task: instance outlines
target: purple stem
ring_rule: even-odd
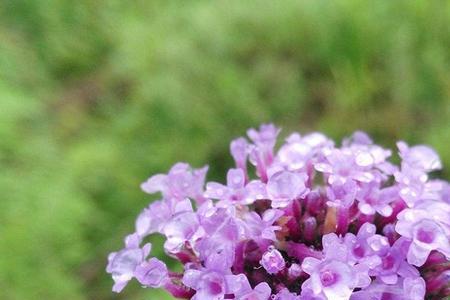
[[[316,236],[315,237],[317,225],[316,219],[312,217],[307,217],[303,222],[303,236],[306,242],[312,242],[315,240]]]
[[[379,224],[381,227],[389,223],[394,223],[396,222],[398,213],[399,213],[407,207],[406,203],[401,199],[396,200],[398,201],[393,202],[392,206],[393,210],[392,214],[388,217],[386,217],[382,218],[380,223]]]
[[[317,192],[311,192],[307,195],[306,202],[306,208],[309,213],[313,215],[317,215],[323,208],[323,202],[319,193]]]
[[[369,223],[373,223],[374,219],[374,215],[368,215],[361,213],[360,212],[357,216],[356,221],[357,219],[357,227],[358,231],[359,229],[363,224],[368,222]]]
[[[434,276],[429,279],[426,284],[426,289],[428,293],[438,293],[446,286],[447,286],[450,280],[450,269],[449,271],[443,272],[437,276]]]
[[[286,252],[287,250],[288,255],[294,257],[300,261],[301,261],[306,257],[312,257],[320,259],[322,258],[322,253],[318,251],[314,250],[302,243],[288,242]]]
[[[164,288],[172,295],[176,298],[185,299],[191,299],[191,298],[195,293],[195,291],[191,289],[180,283],[179,284],[172,281],[173,280],[169,280],[164,284]]]
[[[289,234],[291,238],[291,239],[296,240],[300,239],[301,235],[300,228],[298,221],[301,217],[302,213],[302,207],[300,201],[301,200],[296,199],[291,202],[291,203],[284,211],[286,216],[291,216],[290,220],[286,223],[286,225],[289,230]]]
[[[432,251],[427,259],[427,260],[423,266],[424,268],[431,267],[436,267],[435,265],[441,264],[445,264],[447,261],[447,260],[444,255],[439,252],[435,251]],[[450,269],[450,266],[449,267]]]
[[[386,224],[388,225],[384,226],[382,233],[387,237],[390,244],[393,245],[394,243],[397,239],[397,231],[396,233],[395,228],[394,224]]]
[[[344,234],[348,231],[349,219],[349,212],[348,208],[343,207],[339,207],[337,210],[337,225],[336,232],[339,236],[339,234],[343,235]]]

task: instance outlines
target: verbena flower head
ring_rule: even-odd
[[[279,148],[275,148],[280,129],[271,124],[264,124],[258,129],[247,130],[248,139],[241,137],[231,141],[230,150],[236,165],[228,170],[225,183],[205,182],[208,166],[197,169],[185,163],[177,163],[165,174],[154,175],[141,185],[143,191],[151,194],[160,193],[161,199],[153,202],[138,215],[134,232],[126,238],[124,248],[109,255],[107,269],[114,281],[113,291],[120,292],[134,277],[143,287],[164,288],[176,298],[203,300],[237,299],[242,300],[348,300],[407,300],[444,299],[450,295],[450,184],[444,180],[432,179],[431,172],[441,169],[442,164],[436,152],[426,145],[410,146],[403,142],[397,144],[401,163],[397,166],[389,161],[392,151],[375,144],[366,133],[357,131],[339,147],[320,132],[302,136],[298,133],[291,134]],[[150,255],[151,245],[143,240],[152,233],[165,236],[164,250],[167,255],[178,260],[183,265],[182,272],[171,272],[164,262]],[[250,164],[254,166],[254,172],[249,169]]]

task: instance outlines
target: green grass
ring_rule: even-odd
[[[273,121],[287,132],[320,130],[337,140],[357,129],[368,131],[381,144],[392,147],[397,139],[433,145],[441,155],[446,169],[439,175],[449,179],[450,103],[450,5],[448,1],[281,1],[109,1],[5,0],[0,3],[0,190],[0,298],[10,300],[35,299],[165,299],[162,293],[142,289],[134,282],[118,297],[110,292],[112,281],[104,272],[107,253],[120,247],[122,237],[133,230],[134,218],[151,199],[139,190],[139,184],[151,174],[166,171],[176,161],[187,161],[196,166],[211,164],[210,179],[223,179],[225,169],[231,162],[228,152],[228,141],[262,122]],[[159,246],[156,255],[164,257]]]

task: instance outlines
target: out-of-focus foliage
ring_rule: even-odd
[[[107,252],[121,247],[122,237],[132,231],[134,217],[152,198],[139,191],[139,183],[153,173],[164,172],[176,161],[187,161],[198,167],[208,162],[211,167],[209,178],[220,179],[223,171],[231,162],[228,153],[228,140],[263,122],[272,121],[288,130],[308,131],[320,130],[334,138],[341,138],[356,129],[368,131],[378,142],[390,147],[400,138],[412,143],[430,143],[441,154],[446,169],[441,175],[448,179],[450,174],[450,2],[422,0],[387,1],[183,1],[1,0],[0,5],[0,245],[0,298],[8,300],[39,299],[170,299],[164,292],[143,290],[135,283],[127,287],[123,295],[115,296],[110,291],[112,281],[104,272]],[[160,249],[155,254],[164,257]]]

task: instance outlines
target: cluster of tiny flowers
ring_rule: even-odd
[[[230,147],[235,166],[226,173],[226,183],[205,182],[208,167],[196,169],[185,163],[177,163],[165,174],[151,176],[141,187],[147,194],[161,193],[161,200],[153,202],[141,212],[136,221],[135,232],[126,237],[124,249],[109,255],[107,269],[114,281],[113,291],[120,292],[133,277],[144,287],[164,288],[176,298],[199,300],[235,299],[240,300],[304,300],[321,299],[344,300],[400,300],[445,299],[450,295],[450,187],[447,181],[429,178],[429,173],[442,168],[440,159],[434,150],[423,145],[409,147],[405,142],[397,142],[400,166],[387,161],[392,152],[373,143],[367,134],[358,131],[343,141],[340,147],[321,133],[313,133],[303,136],[297,133],[289,135],[279,149],[275,150],[279,129],[271,124],[262,124],[260,128],[247,130],[248,139],[241,137],[232,141]],[[164,250],[167,255],[180,261],[183,266],[183,272],[171,272],[163,261],[150,256],[152,245],[143,240],[152,233],[165,236]]]

